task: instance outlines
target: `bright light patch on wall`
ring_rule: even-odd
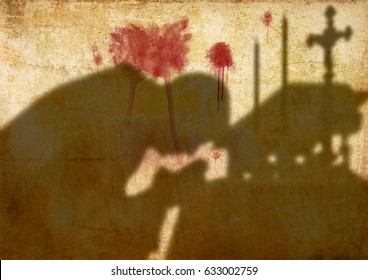
[[[320,142],[316,144],[312,149],[312,153],[315,155],[322,153],[323,149],[323,146]]]
[[[252,175],[250,172],[245,172],[243,175],[243,177],[244,181],[249,182],[251,181],[253,176]]]
[[[343,164],[344,163],[344,159],[343,155],[339,154],[341,155],[338,155],[334,161],[332,162],[332,166],[339,166]]]
[[[267,156],[267,162],[273,165],[277,163],[278,160],[276,155],[275,154],[271,154]]]
[[[208,181],[214,180],[227,177],[228,159],[227,151],[225,150],[219,150],[209,149],[205,155],[205,159],[207,163],[208,168],[205,174],[205,179]]]
[[[227,177],[228,163],[228,157],[226,149],[215,149],[212,142],[208,142],[205,144],[200,146],[194,153],[190,154],[169,155],[162,158],[161,163],[161,167],[166,168],[172,172],[179,172],[190,165],[196,162],[201,161],[205,163],[206,169],[204,176],[205,180],[209,181]]]
[[[148,257],[150,259],[166,259],[171,240],[174,232],[175,231],[180,212],[180,210],[179,206],[176,206],[169,208],[167,212],[161,228],[159,240],[160,240],[159,245],[157,250],[150,253]]]
[[[305,164],[306,159],[304,155],[299,155],[295,157],[295,162],[297,165],[301,165]]]
[[[160,167],[160,157],[159,153],[154,149],[150,148],[146,150],[146,151],[138,169],[129,179],[126,186],[125,185],[124,192],[127,197],[132,197],[137,195],[146,191],[152,187],[152,183],[158,170]]]
[[[332,136],[332,149],[333,153],[338,154],[340,149],[341,149],[343,141],[342,136],[340,134],[336,134]]]

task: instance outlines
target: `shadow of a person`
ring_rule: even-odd
[[[146,159],[145,154],[149,148],[162,155],[176,155],[170,133],[165,93],[162,85],[148,78],[137,84],[133,110],[129,127],[124,122],[128,101],[128,80],[131,70],[123,67],[114,67],[62,85],[52,90],[9,123],[0,133],[1,183],[1,257],[7,259],[61,259],[65,258],[82,259],[143,259],[158,248],[160,228],[168,207],[176,203],[174,187],[163,180],[157,185],[135,196],[129,196],[126,192],[127,183]],[[221,118],[227,111],[212,113],[208,106],[218,82],[211,77],[200,73],[184,74],[172,81],[176,119],[182,152],[192,153],[205,140],[202,135],[191,134],[197,120],[191,118],[190,110],[203,111],[201,119],[207,122],[207,131],[215,131],[225,126],[226,118]],[[142,180],[134,185],[148,184],[141,173]],[[159,167],[159,160],[151,163]],[[185,181],[189,178],[179,178]]]

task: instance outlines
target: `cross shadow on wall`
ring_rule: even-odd
[[[134,104],[129,124],[124,123],[124,113],[128,110],[129,74],[132,68],[116,67],[61,85],[22,113],[2,130],[0,136],[1,174],[1,259],[146,259],[159,248],[162,225],[169,208],[179,206],[179,213],[165,257],[172,259],[276,259],[367,258],[367,221],[367,182],[351,171],[349,136],[359,131],[363,119],[358,109],[366,99],[366,93],[354,91],[348,84],[333,83],[332,63],[326,45],[330,44],[330,56],[332,49],[331,40],[340,36],[339,32],[331,33],[332,24],[322,36],[308,42],[318,42],[326,53],[326,74],[324,83],[289,83],[287,79],[287,20],[283,23],[282,87],[263,103],[259,103],[259,45],[255,47],[255,76],[254,109],[235,124],[229,125],[229,98],[225,97],[218,112],[216,94],[218,80],[203,73],[184,74],[172,81],[173,104],[180,152],[193,153],[202,144],[211,141],[215,147],[227,149],[229,166],[227,177],[209,182],[205,181],[206,161],[198,160],[175,172],[160,166],[159,156],[147,156],[147,150],[154,148],[159,154],[177,156],[170,133],[166,99],[163,86],[147,77],[137,85]],[[125,192],[127,184],[142,163],[158,169],[149,189],[129,197]],[[338,139],[337,149],[332,147],[332,139]],[[141,183],[138,179],[134,184],[138,187]]]

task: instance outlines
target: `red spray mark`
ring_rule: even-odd
[[[146,28],[132,24],[127,25],[129,26],[123,27],[117,27],[114,32],[111,33],[111,43],[110,41],[109,51],[112,55],[113,60],[116,65],[129,64],[133,66],[136,70],[141,71],[145,71],[148,66],[148,61],[149,49],[147,43],[150,42],[150,37],[157,32],[156,27],[152,27]]]
[[[111,40],[109,46],[109,51],[112,55],[112,59],[116,65],[124,66],[125,72],[130,82],[129,97],[125,120],[125,124],[129,126],[133,108],[136,85],[144,79],[144,75],[140,75],[145,71],[147,67],[149,49],[145,47],[150,40],[150,36],[156,32],[157,27],[147,28],[132,24],[130,24],[124,27],[117,27],[114,32],[111,33]]]
[[[120,28],[116,28],[115,32],[111,33],[111,41],[109,51],[113,56],[113,60],[117,65],[124,64],[129,64],[134,67],[137,71],[157,78],[162,77],[165,81],[169,113],[170,128],[175,148],[178,152],[179,149],[174,120],[174,114],[171,88],[170,81],[171,76],[182,71],[188,62],[186,56],[189,51],[187,44],[188,40],[191,38],[191,34],[185,32],[188,25],[188,19],[184,19],[171,23],[167,23],[161,28],[155,25],[150,26],[145,28],[140,26],[131,24],[125,27]],[[127,115],[131,114],[132,101],[129,106]],[[134,97],[134,89],[130,95]],[[133,100],[133,97],[129,99]]]
[[[118,65],[125,63],[130,64],[138,70],[157,78],[160,77],[167,79],[174,74],[180,72],[187,63],[186,55],[189,51],[189,47],[185,44],[191,38],[191,34],[181,34],[188,26],[188,19],[183,19],[172,23],[165,24],[162,28],[152,25],[146,28],[141,26],[130,24],[126,27],[116,28],[115,32],[111,33],[111,40],[109,51],[113,56],[114,63]]]
[[[93,44],[91,48],[93,55],[95,64],[98,66],[102,64],[102,57],[100,53],[96,44]]]
[[[224,95],[224,83],[225,71],[227,80],[227,76],[228,68],[232,66],[233,62],[230,47],[229,45],[223,42],[219,42],[214,44],[208,52],[207,50],[207,58],[209,58],[210,62],[213,66],[215,68],[218,80],[218,91],[217,95],[218,103],[218,110],[219,108],[219,101],[223,101]]]
[[[216,160],[215,161],[216,163],[217,159],[220,159],[221,161],[222,154],[220,152],[216,151],[214,153],[213,151],[212,158]]]
[[[267,28],[267,44],[268,42],[269,26],[272,21],[272,15],[271,11],[266,11],[264,14],[263,19],[264,20],[262,20],[264,24]]]

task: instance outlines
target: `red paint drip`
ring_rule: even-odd
[[[166,24],[161,28],[154,25],[145,28],[141,26],[131,24],[125,27],[116,28],[115,32],[111,33],[111,39],[109,51],[113,56],[113,60],[115,64],[119,65],[123,63],[127,63],[133,66],[138,70],[154,77],[162,77],[167,80],[170,76],[183,70],[188,61],[186,55],[189,51],[187,44],[192,35],[188,33],[184,33],[188,25],[188,19],[183,19],[175,22]]]
[[[207,57],[209,58],[211,63],[214,67],[218,69],[219,68],[229,67],[233,65],[233,64],[230,47],[229,45],[223,42],[219,42],[215,44],[214,44],[211,48],[207,53]]]
[[[91,48],[93,55],[95,64],[98,66],[102,64],[102,55],[100,53],[96,44],[93,44]]]
[[[225,70],[223,67],[221,73],[222,74],[221,79],[222,83],[221,94],[221,101],[223,101],[224,95],[224,74]]]
[[[263,19],[263,23],[266,25],[264,26],[269,26],[272,21],[272,13],[270,11],[266,11],[264,14]]]
[[[264,20],[262,20],[264,24],[267,28],[267,44],[268,42],[268,38],[269,28],[270,22],[271,24],[273,17],[272,19],[272,15],[271,11],[266,11],[264,14],[263,19]]]
[[[223,101],[224,97],[224,84],[225,70],[227,79],[227,69],[232,66],[233,66],[233,62],[231,52],[230,46],[223,42],[219,42],[214,44],[208,52],[207,50],[207,57],[212,65],[216,70],[218,81],[218,91],[217,96],[218,102]],[[218,111],[219,109],[219,103],[218,105]]]

